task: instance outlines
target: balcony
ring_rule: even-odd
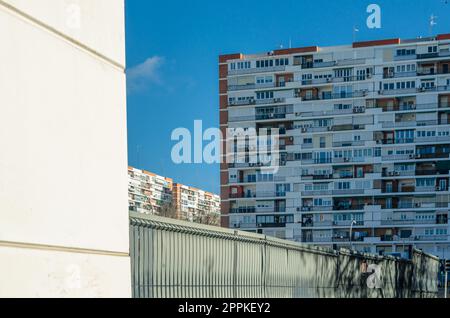
[[[330,93],[324,93],[321,95],[317,95],[303,96],[303,97],[298,94],[295,95],[296,98],[301,98],[303,102],[304,101],[326,100],[341,99],[353,98],[357,98],[364,97],[368,95],[368,91],[359,91],[355,92]]]
[[[272,113],[270,114],[258,114],[255,116],[255,120],[266,120],[281,119],[285,119],[287,114],[285,113]]]
[[[387,171],[382,173],[382,177],[402,177],[411,176],[415,176],[416,174],[414,170],[410,170],[408,171]]]
[[[377,140],[377,143],[380,144],[380,143],[385,145],[390,144],[401,144],[414,143],[415,141],[415,139],[413,138],[402,138],[400,139],[385,139]]]
[[[333,224],[334,226],[345,227],[350,227],[353,222],[352,220],[349,220],[345,221],[334,221]],[[355,225],[354,223],[354,226],[364,226],[364,222],[362,221],[357,221]]]
[[[233,199],[250,198],[256,198],[256,194],[254,193],[231,193],[229,197]]]
[[[387,106],[377,105],[376,108],[382,108],[386,110],[384,111],[408,111],[423,110],[427,110],[436,109],[440,107],[443,108],[449,107],[450,106],[446,103],[442,103],[444,104],[441,106],[437,103],[424,103],[420,104],[409,104],[397,105]]]
[[[341,190],[334,190],[332,191],[332,195],[360,195],[365,193],[365,190],[363,189],[345,189]]]
[[[286,227],[286,223],[258,223],[257,226],[259,228],[279,228]]]
[[[332,208],[336,211],[351,211],[360,210],[364,210],[366,205],[364,204],[353,204],[351,205],[336,205]]]
[[[450,172],[445,170],[427,169],[419,169],[421,170],[416,170],[416,176],[426,176],[443,175],[448,175],[449,173]]]
[[[286,102],[286,98],[272,98],[268,99],[260,99],[256,100],[255,104],[257,105],[270,104],[277,104],[284,103]]]
[[[414,88],[408,88],[404,89],[400,89],[386,90],[381,90],[379,91],[379,95],[393,95],[412,94],[416,94],[418,91],[418,89]]]
[[[286,67],[284,66],[273,66],[275,67],[259,68],[246,69],[234,70],[230,70],[228,71],[228,75],[237,75],[252,74],[268,72],[281,72],[285,71]]]
[[[437,71],[433,69],[421,68],[417,70],[417,76],[430,76],[437,75],[448,74],[450,73],[449,71],[439,70]]]
[[[336,66],[337,63],[334,61],[330,61],[326,62],[306,62],[301,64],[302,69],[306,69],[319,68],[333,67]]]
[[[439,56],[441,55],[437,52],[432,53],[418,54],[417,55],[417,59],[428,59],[441,57]]]
[[[233,214],[249,214],[257,212],[255,207],[241,207],[239,208],[234,208],[230,209],[230,213]]]
[[[333,191],[331,190],[313,190],[309,191],[303,191],[301,192],[302,196],[310,197],[311,196],[327,196],[332,195]]]
[[[354,112],[353,108],[349,108],[347,109],[338,109],[326,111],[322,111],[310,112],[301,113],[301,117],[312,117],[329,116],[336,115],[353,114]]]
[[[438,121],[436,120],[429,120],[427,121],[416,121],[396,122],[383,122],[382,124],[382,128],[401,128],[414,127],[418,127],[431,126],[438,125]]]
[[[228,104],[229,107],[238,106],[243,106],[254,105],[256,104],[256,100],[254,98],[250,98],[250,99],[241,100],[229,101]]]
[[[232,224],[231,227],[234,228],[248,229],[257,228],[256,223],[234,223],[236,224]]]
[[[340,77],[324,78],[320,78],[307,80],[303,80],[302,79],[301,84],[305,86],[310,85],[330,84],[335,83],[344,83],[351,82],[364,81],[373,78],[370,76],[362,75],[360,76],[354,76]]]
[[[391,225],[395,226],[408,225],[432,225],[437,224],[436,220],[423,220],[409,219],[406,219],[402,220],[383,220],[381,221],[381,225]]]
[[[415,241],[447,241],[449,240],[449,236],[447,235],[437,235],[429,236],[421,235],[415,237]]]
[[[411,77],[415,77],[417,76],[417,72],[391,72],[383,74],[383,79],[400,78]]]
[[[300,208],[299,207],[299,212],[307,212],[318,211],[322,212],[331,211],[333,210],[333,207],[331,206],[304,206]]]
[[[256,195],[257,198],[265,198],[280,197],[284,197],[286,196],[286,192],[276,191],[277,192],[267,191],[260,191],[262,192],[257,192]]]

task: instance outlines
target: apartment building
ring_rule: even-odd
[[[450,33],[434,37],[409,40],[393,39],[355,43],[336,47],[308,47],[278,50],[256,55],[233,54],[219,56],[220,122],[223,133],[228,129],[247,129],[279,128],[279,170],[273,173],[260,162],[252,163],[248,160],[248,147],[244,150],[247,155],[245,162],[236,163],[223,161],[221,170],[222,226],[250,231],[325,247],[351,247],[364,252],[388,254],[407,257],[412,246],[442,257],[450,258],[449,222],[450,120]],[[223,143],[230,142],[231,137],[227,136]]]
[[[174,195],[174,203],[180,219],[187,220],[191,222],[212,224],[216,225],[220,225],[220,215],[221,211],[220,206],[220,196],[181,184],[175,184],[173,193]]]
[[[219,225],[220,217],[220,196],[198,189],[178,183],[174,183],[172,179],[163,177],[150,172],[129,167],[128,170],[129,181],[128,179],[129,209],[130,211],[148,214],[162,215],[197,223],[206,223],[212,225]]]
[[[129,206],[130,211],[148,214],[160,214],[162,209],[163,208],[167,208],[172,205],[173,197],[173,180],[168,178],[162,177],[150,172],[129,167],[128,170],[128,184]]]

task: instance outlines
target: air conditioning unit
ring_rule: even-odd
[[[300,117],[301,115],[301,113],[295,113],[296,118],[297,117]]]
[[[417,208],[421,208],[422,204],[420,203],[415,203],[415,207]]]
[[[416,109],[416,105],[414,104],[415,105],[411,105],[411,109],[414,110]]]
[[[436,191],[442,191],[441,187],[439,186],[437,186],[436,189]]]
[[[420,154],[416,154],[418,155],[415,155],[415,159],[421,159],[421,155]]]
[[[332,131],[333,130],[333,126],[329,126],[327,129],[329,130],[327,131]]]
[[[389,176],[394,176],[394,172],[389,172]]]
[[[395,176],[400,176],[400,172],[396,171],[395,174]]]
[[[414,159],[416,156],[411,154],[409,157],[410,159]]]
[[[344,158],[344,162],[350,162],[350,159],[348,158]]]
[[[304,129],[303,127],[301,131],[304,133],[308,132],[307,131],[307,128],[304,127]]]
[[[294,137],[289,137],[289,141],[292,142],[294,142]]]

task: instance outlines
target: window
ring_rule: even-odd
[[[289,64],[289,59],[287,58],[281,58],[283,59],[267,60],[260,60],[256,61],[256,67],[259,68],[266,68],[276,66],[288,66]]]
[[[426,178],[422,179],[417,179],[416,183],[417,185],[417,187],[434,187],[435,183],[436,183],[435,179],[431,178]]]
[[[263,92],[258,92],[256,93],[257,97],[258,100],[271,99],[275,98],[274,97],[274,92],[272,91],[267,91]]]
[[[396,68],[396,72],[399,73],[412,72],[416,71],[416,64],[407,64],[403,65],[398,65]]]
[[[395,55],[400,56],[405,56],[414,55],[416,54],[416,50],[414,49],[399,49],[401,50],[397,50],[397,54]]]
[[[236,70],[250,69],[251,67],[251,62],[249,61],[244,61],[246,62],[242,62],[232,63],[230,65],[230,69],[232,70]]]
[[[263,77],[257,77],[256,79],[256,83],[258,84],[273,83],[273,77],[271,76],[267,76]]]
[[[320,137],[320,148],[326,148],[326,141],[325,137]]]
[[[346,190],[350,189],[350,182],[338,182],[337,185],[337,190]]]
[[[350,104],[335,104],[334,107],[335,110],[348,110],[352,108],[352,105]]]
[[[428,49],[428,53],[437,53],[437,48],[439,47],[435,46],[429,46]]]

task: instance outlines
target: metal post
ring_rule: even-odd
[[[445,274],[445,282],[444,286],[445,286],[444,294],[444,298],[447,299],[448,297],[447,298],[448,288],[448,272],[446,269]]]
[[[352,251],[353,249],[353,243],[352,236],[353,226],[357,224],[358,223],[354,220],[352,220],[350,227],[350,247]]]

